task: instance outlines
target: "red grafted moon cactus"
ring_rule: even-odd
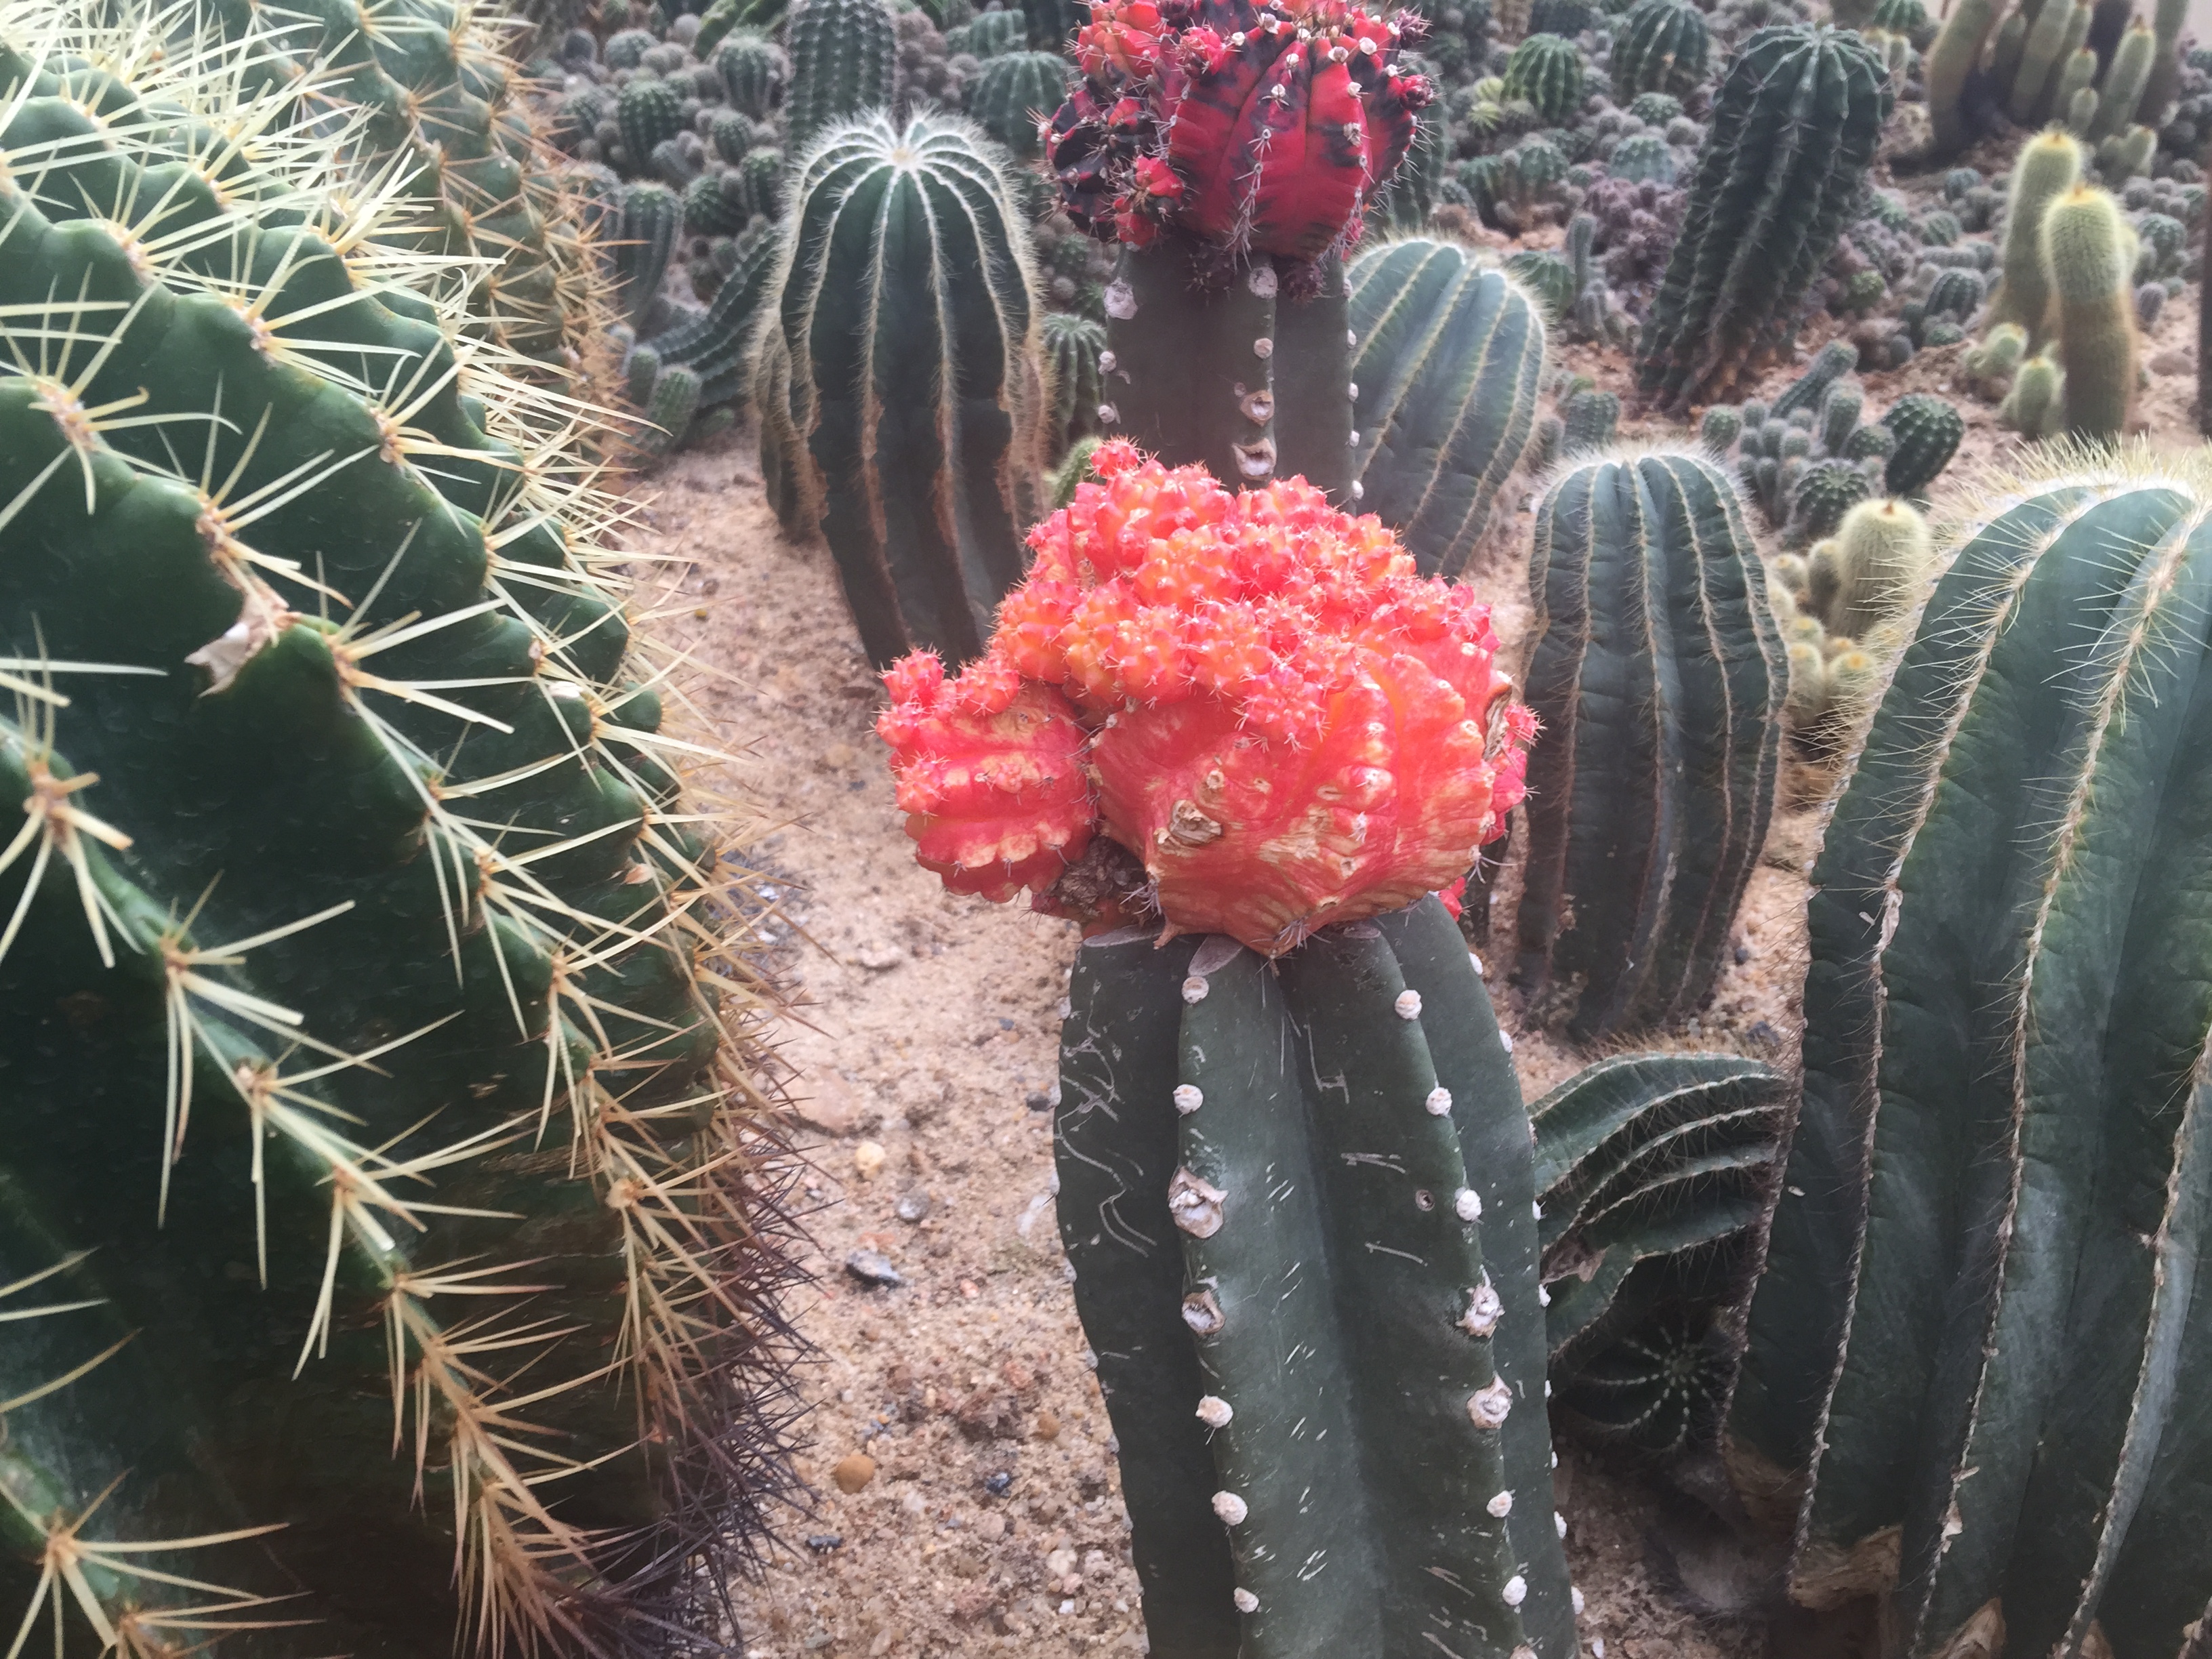
[[[939,836],[1006,836],[991,890],[1050,883],[1052,835],[1069,859],[1081,844],[1061,830],[1077,810],[1057,759],[1079,744],[1097,828],[1141,862],[1170,932],[1222,932],[1270,955],[1291,948],[1316,927],[1398,908],[1461,878],[1521,794],[1534,718],[1511,699],[1486,609],[1464,590],[1416,575],[1413,561],[1376,518],[1345,516],[1301,478],[1233,495],[1200,467],[1166,469],[1119,442],[1102,447],[1073,503],[1031,532],[1031,574],[1003,603],[987,654],[950,684],[933,659],[910,659],[890,672],[893,706],[880,721],[926,866],[957,865],[965,890],[983,890],[972,856],[949,859]],[[958,809],[915,806],[945,763],[963,766],[1014,715],[1037,720],[992,754],[1050,752],[1055,782],[1046,791],[969,787]]]
[[[1424,27],[1417,14],[1385,15],[1331,0],[1093,0],[1090,22],[1078,33],[1077,52],[1087,79],[1044,130],[1047,147],[1069,214],[1098,236],[1146,246],[1170,225],[1243,255],[1266,253],[1307,262],[1355,240],[1365,206],[1401,164],[1416,136],[1415,113],[1434,96],[1431,82],[1404,70],[1397,54]]]

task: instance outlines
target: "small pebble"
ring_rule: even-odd
[[[993,1497],[1005,1497],[1011,1488],[1014,1478],[1009,1471],[1000,1470],[993,1472],[985,1479],[983,1485],[987,1492]]]
[[[1056,1439],[1060,1431],[1060,1424],[1055,1414],[1049,1409],[1039,1410],[1034,1423],[1035,1438],[1048,1442]]]
[[[863,1284],[892,1288],[902,1287],[906,1282],[889,1258],[878,1250],[856,1249],[847,1256],[844,1266],[848,1274]]]
[[[1033,1112],[1043,1112],[1051,1109],[1053,1101],[1044,1091],[1031,1091],[1025,1097],[1024,1103],[1027,1109]]]
[[[841,1491],[849,1495],[860,1492],[871,1483],[878,1469],[874,1460],[864,1453],[855,1452],[841,1460],[832,1469],[832,1480]]]
[[[804,1540],[807,1548],[817,1553],[825,1553],[841,1548],[844,1540],[840,1534],[815,1534],[807,1535]]]
[[[886,1160],[886,1151],[881,1144],[873,1140],[864,1140],[854,1146],[853,1162],[856,1171],[864,1181],[872,1179],[883,1168]]]
[[[1738,965],[1743,965],[1750,960],[1753,952],[1747,945],[1739,944],[1734,947],[1733,956],[1735,963]]]
[[[900,1220],[909,1223],[919,1223],[930,1214],[934,1206],[933,1195],[924,1188],[914,1188],[901,1194],[895,1204],[895,1213]]]
[[[888,971],[906,960],[907,953],[901,946],[883,942],[869,942],[860,946],[855,953],[855,958],[862,967],[874,972]]]
[[[996,1542],[1004,1539],[1007,1531],[1007,1522],[1005,1516],[996,1514],[986,1515],[977,1524],[976,1530],[979,1536],[987,1542]]]

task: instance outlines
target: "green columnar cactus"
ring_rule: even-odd
[[[1566,399],[1561,406],[1563,426],[1560,453],[1570,456],[1595,452],[1613,447],[1622,406],[1617,395],[1607,392],[1584,390]]]
[[[1700,443],[1715,456],[1723,455],[1735,446],[1744,430],[1744,420],[1741,410],[1726,405],[1714,405],[1708,409],[1701,418],[1698,432]]]
[[[1909,504],[1893,499],[1863,501],[1844,515],[1835,533],[1835,554],[1841,580],[1837,595],[1822,620],[1831,632],[1861,641],[1910,612],[1931,568],[1931,544],[1927,523]]]
[[[819,532],[830,544],[865,647],[879,664],[924,646],[961,661],[980,650],[993,606],[1023,570],[1022,532],[1034,519],[1047,409],[1036,345],[1038,301],[1027,231],[996,148],[957,118],[922,116],[900,128],[880,112],[847,126],[809,155],[793,183],[793,206],[763,303],[766,319],[752,396],[760,416],[763,477],[787,529]]]
[[[2087,15],[2087,0],[2047,0],[2033,18],[2026,37],[2020,63],[2013,76],[2008,93],[2007,112],[2014,122],[2025,125],[2031,121],[2048,100],[2045,93],[2054,88],[2057,67],[2079,42],[2067,43],[2076,9]]]
[[[780,252],[774,235],[758,234],[738,243],[736,265],[726,276],[708,308],[652,337],[648,343],[662,367],[681,366],[696,373],[700,381],[698,408],[710,410],[741,401],[747,395],[749,374],[745,356]]]
[[[724,824],[685,799],[671,764],[693,748],[660,728],[660,678],[619,611],[622,554],[598,541],[616,506],[582,483],[592,465],[472,317],[442,258],[414,246],[414,204],[329,145],[236,141],[295,130],[314,89],[167,15],[161,46],[86,9],[16,5],[0,23],[0,310],[15,355],[0,377],[0,643],[14,694],[0,729],[0,799],[24,827],[0,852],[1,1314],[0,1494],[11,1613],[70,1650],[235,1642],[270,1655],[621,1651],[715,1617],[709,1584],[779,1484],[784,1329],[767,1297],[784,1265],[755,1023],[759,969],[726,929]]]
[[[1938,161],[1955,155],[1966,148],[1972,137],[1961,106],[1967,77],[1978,67],[1984,49],[2002,9],[1999,0],[1956,0],[1928,52],[1924,76],[1931,134],[1930,155]]]
[[[2015,322],[1993,325],[1978,345],[1966,352],[1961,365],[1972,381],[1978,392],[1984,398],[2001,397],[2008,388],[2027,353],[2027,331]]]
[[[1805,372],[1777,398],[1768,413],[1771,419],[1783,422],[1797,410],[1819,410],[1833,384],[1858,367],[1858,349],[1848,339],[1831,340],[1815,355]]]
[[[1831,387],[1820,404],[1816,432],[1816,453],[1831,457],[1844,457],[1858,428],[1865,401],[1863,390],[1854,382],[1844,381]]]
[[[1741,1294],[1745,1247],[1764,1211],[1787,1107],[1784,1079],[1759,1061],[1717,1053],[1624,1055],[1590,1066],[1531,1107],[1542,1267],[1548,1298],[1545,1323],[1554,1377],[1566,1397],[1580,1404],[1614,1393],[1603,1378],[1602,1358],[1609,1346],[1689,1302],[1709,1309]],[[1648,1398],[1626,1422],[1610,1412],[1607,1426],[1650,1429]]]
[[[1720,393],[1763,366],[1793,331],[1799,303],[1856,207],[1893,95],[1886,70],[1874,51],[1856,34],[1825,28],[1775,26],[1754,33],[1731,62],[1717,94],[1711,126],[1698,158],[1685,223],[1638,340],[1638,386],[1645,397],[1674,410]]]
[[[612,248],[617,302],[634,327],[645,328],[655,312],[683,214],[683,200],[663,185],[641,182],[629,186],[623,193],[618,239]]]
[[[1352,267],[1352,327],[1359,343],[1349,377],[1356,385],[1357,471],[1361,505],[1395,528],[1425,572],[1456,575],[1484,529],[1495,494],[1520,460],[1534,423],[1545,354],[1545,330],[1534,301],[1504,273],[1480,267],[1468,250],[1449,242],[1409,239],[1364,252]]]
[[[617,118],[627,160],[627,171],[634,174],[646,171],[655,148],[684,130],[683,95],[672,82],[641,76],[624,85],[618,98]]]
[[[2211,1139],[2198,1131],[2212,1012],[2196,884],[2205,840],[2199,806],[2212,740],[2200,691],[2212,597],[2212,481],[2197,459],[2075,457],[1985,498],[1961,534],[1875,718],[1813,873],[1802,1105],[1729,1424],[1731,1462],[1749,1496],[1796,1508],[1797,1593],[1887,1589],[1891,1652],[1933,1656],[1977,1620],[2013,1655],[2106,1651],[2118,1659],[2183,1652],[2212,1592],[2202,1510],[2212,1449],[2190,1387],[2212,1343],[2198,1283]],[[1841,1576],[1874,1559],[1891,1564],[1881,1577]]]
[[[1620,25],[1612,49],[1610,69],[1616,102],[1626,105],[1639,94],[1655,91],[1686,96],[1705,81],[1711,39],[1704,13],[1686,0],[1637,0]]]
[[[260,87],[309,81],[319,94],[298,115],[320,141],[339,143],[364,176],[392,173],[416,210],[411,229],[390,240],[446,262],[445,283],[467,295],[501,344],[547,365],[573,365],[578,343],[602,324],[597,275],[556,169],[557,155],[537,137],[525,97],[525,80],[507,53],[512,27],[497,8],[467,0],[412,0],[403,9],[353,0],[317,0],[311,5],[272,9],[248,0],[206,0],[202,15],[244,52]]]
[[[1047,453],[1060,457],[1078,438],[1100,431],[1099,407],[1107,397],[1101,362],[1106,346],[1106,330],[1094,320],[1065,313],[1046,312],[1041,320],[1041,345],[1053,398]]]
[[[968,23],[947,31],[945,38],[948,52],[985,59],[1024,50],[1028,38],[1027,18],[1017,9],[981,13]]]
[[[2033,440],[2056,436],[2064,430],[2063,375],[2057,363],[2048,356],[2039,356],[2022,363],[2014,376],[2011,389],[1998,406],[1999,422]]]
[[[690,434],[702,403],[702,379],[696,370],[682,365],[666,366],[653,378],[649,400],[641,406],[649,425],[638,441],[647,454],[662,455],[680,446]]]
[[[2097,116],[2083,136],[2093,143],[2114,135],[2130,125],[2148,81],[2157,50],[2157,41],[2149,28],[2138,21],[2124,33],[2115,49],[2101,87]]]
[[[781,102],[791,76],[790,60],[783,51],[763,35],[746,30],[730,37],[713,55],[712,63],[726,90],[729,104],[739,112],[756,121],[769,119]]]
[[[2136,389],[2138,344],[2133,293],[2134,239],[2117,202],[2105,191],[2080,187],[2052,204],[2044,221],[2044,257],[2056,304],[2057,356],[2064,374],[2065,429],[2076,438],[2108,442],[2119,439],[2130,419]]]
[[[1895,443],[1887,457],[1883,473],[1883,489],[1892,496],[1923,496],[1954,454],[1965,434],[1965,417],[1953,404],[1931,393],[1917,392],[1901,397],[1883,416],[1881,424],[1895,435]]]
[[[836,124],[889,105],[893,92],[897,37],[887,0],[794,0],[785,23],[785,45],[792,63],[792,82],[786,106],[789,149],[799,156]]]
[[[1072,70],[1066,59],[1056,54],[1037,52],[1014,52],[990,59],[968,95],[967,112],[1019,159],[1033,161],[1042,152],[1039,119],[1048,119],[1065,98]]]
[[[1553,34],[1531,34],[1513,49],[1504,76],[1505,95],[1528,102],[1546,123],[1564,124],[1580,108],[1584,100],[1585,63],[1580,49],[1571,40]]]
[[[2031,349],[2047,337],[2052,292],[2044,263],[2043,221],[2051,204],[2077,186],[2083,159],[2079,145],[2066,133],[2045,131],[2022,148],[2009,183],[2002,257],[2002,279],[1990,305],[1990,323],[2014,323],[2026,331]]]
[[[1021,9],[1028,21],[1028,40],[1030,50],[1058,55],[1067,54],[1073,35],[1088,16],[1083,0],[1024,0]]]
[[[1786,666],[1752,538],[1727,478],[1702,455],[1660,453],[1570,465],[1538,507],[1530,580],[1535,613],[1526,690],[1543,727],[1529,763],[1528,853],[1518,925],[1518,976],[1540,1012],[1582,1040],[1692,1012],[1711,988],[1769,819],[1778,762]]]
[[[744,228],[750,219],[735,173],[702,173],[684,190],[680,216],[684,232],[690,236],[711,238],[734,234]]]
[[[785,194],[786,158],[784,153],[771,147],[748,151],[733,170],[737,183],[736,200],[747,218],[763,217],[773,220],[781,216]]]
[[[2180,66],[2179,40],[2188,17],[2187,0],[2153,0],[2153,27],[2156,47],[2150,74],[2132,118],[2154,129],[2164,124],[2178,89]]]
[[[1486,994],[1456,927],[1433,897],[1407,910],[1322,933],[1273,964],[1218,936],[1155,945],[1138,929],[1088,940],[1079,951],[1063,1036],[1056,1141],[1060,1228],[1115,1434],[1152,1653],[1170,1659],[1278,1659],[1311,1654],[1410,1654],[1435,1642],[1469,1657],[1568,1659],[1577,1652],[1571,1594],[1553,1512],[1529,1124]]]

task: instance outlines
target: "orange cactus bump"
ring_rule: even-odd
[[[879,721],[923,861],[957,890],[1006,897],[1022,884],[1042,890],[1081,851],[1091,823],[1142,863],[1167,932],[1221,932],[1269,955],[1289,950],[1316,927],[1393,910],[1460,878],[1521,795],[1534,716],[1511,700],[1486,609],[1463,589],[1416,575],[1413,559],[1375,517],[1342,514],[1300,477],[1232,495],[1199,466],[1167,469],[1121,442],[1096,452],[1093,483],[1029,537],[1036,557],[1026,581],[1003,601],[988,652],[951,683],[933,658],[908,658],[887,675],[893,703]]]

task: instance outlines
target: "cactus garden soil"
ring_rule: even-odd
[[[805,1125],[816,1286],[796,1310],[820,1357],[810,1372],[811,1512],[789,1514],[760,1579],[732,1587],[748,1658],[1131,1655],[1145,1651],[1109,1427],[1068,1291],[1053,1213],[1048,1097],[1073,928],[1018,908],[951,896],[913,860],[872,722],[882,696],[854,637],[824,551],[781,540],[761,495],[750,433],[740,430],[681,455],[639,483],[638,554],[664,562],[667,624],[707,669],[693,692],[718,741],[742,756],[750,791],[784,821],[767,854],[781,877],[783,969],[795,997],[781,1048]],[[1584,1651],[1635,1659],[1747,1659],[1763,1650],[1759,1564],[1719,1546],[1668,1478],[1565,1446],[1558,1478],[1571,1561],[1585,1597]],[[1800,796],[1778,813],[1715,998],[1700,1019],[1648,1045],[1735,1049],[1794,1065],[1804,884],[1819,820]],[[1510,662],[1528,619],[1523,592],[1530,489],[1510,483],[1468,578],[1491,603]],[[2192,442],[2194,292],[2169,306],[2143,346],[2153,374],[2141,409],[2159,438]],[[1962,347],[1920,352],[1903,371],[1860,374],[1876,408],[1911,390],[1946,391]],[[1583,1060],[1538,1031],[1516,1031],[1515,1058],[1532,1099]],[[1969,432],[1948,483],[2016,441],[1959,387]],[[1618,354],[1568,346],[1561,363],[1626,394],[1628,367]],[[1516,879],[1510,866],[1495,907],[1504,941]],[[1675,435],[1630,422],[1626,440]],[[1514,1030],[1516,998],[1506,993],[1500,1017]]]

